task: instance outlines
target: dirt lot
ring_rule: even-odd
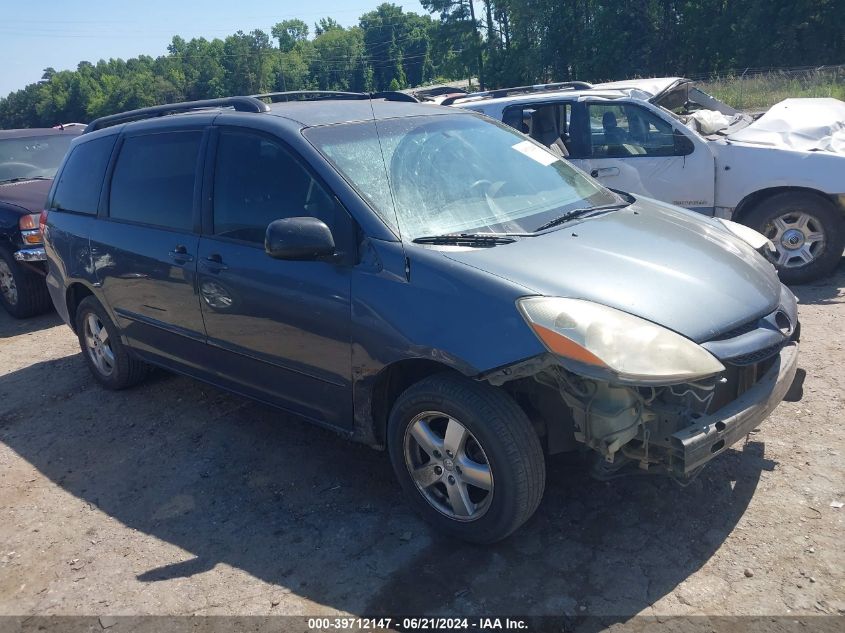
[[[844,512],[830,503],[845,500],[845,415],[845,262],[836,277],[823,284],[798,288],[803,326],[802,366],[807,373],[802,402],[784,403],[749,441],[720,457],[687,489],[657,477],[636,477],[602,484],[589,479],[572,457],[551,458],[546,496],[536,516],[511,539],[494,547],[478,548],[438,539],[403,503],[385,456],[280,413],[185,378],[160,373],[141,386],[119,394],[103,391],[89,376],[71,331],[51,315],[20,323],[0,315],[0,614],[249,614],[386,613],[606,615],[623,621],[633,614],[841,614],[845,611]]]

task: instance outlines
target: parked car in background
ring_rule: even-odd
[[[730,221],[710,219],[660,202],[611,192],[521,133],[469,111],[400,101],[408,98],[395,92],[372,100],[363,94],[279,93],[267,100],[313,97],[317,102],[269,104],[251,96],[155,107],[96,120],[72,147],[50,192],[45,229],[49,290],[57,310],[74,331],[93,377],[108,389],[121,389],[141,381],[149,364],[174,370],[298,414],[358,441],[386,450],[409,501],[440,531],[479,543],[501,540],[530,518],[544,493],[545,455],[578,449],[595,453],[597,475],[612,477],[628,466],[686,481],[761,422],[783,398],[796,375],[799,328],[796,299],[757,250],[766,239]]]
[[[82,133],[83,129],[76,124],[65,127],[38,129],[0,130],[0,304],[14,317],[23,318],[45,311],[52,306],[44,281],[46,269],[39,219],[53,178],[73,138]]]
[[[845,247],[845,103],[835,99],[787,99],[761,115],[743,114],[698,89],[693,82],[679,78],[655,78],[592,85],[579,82],[496,90],[449,99],[443,102],[486,114],[521,130],[563,156],[608,187],[655,198],[711,216],[727,218],[752,227],[770,239],[775,249],[769,255],[785,282],[805,282],[829,274],[840,261]]]

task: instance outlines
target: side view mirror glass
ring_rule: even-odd
[[[265,250],[268,255],[276,259],[291,260],[315,260],[333,255],[335,251],[335,242],[330,229],[325,223],[315,217],[293,217],[273,221],[267,228],[265,236]]]
[[[690,138],[682,132],[676,129],[673,134],[675,155],[680,156],[685,156],[694,152],[694,145]]]

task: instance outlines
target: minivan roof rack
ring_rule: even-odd
[[[237,111],[259,113],[269,111],[269,105],[251,96],[234,96],[230,97],[166,104],[138,109],[98,118],[93,121],[85,128],[84,133],[90,132],[122,123],[154,118],[172,114],[180,113],[209,108],[226,107],[232,107]]]
[[[351,100],[384,99],[390,101],[419,102],[416,98],[411,95],[396,91],[384,91],[371,93],[361,92],[333,91],[304,90],[296,91],[273,92],[251,95],[258,99],[269,99],[271,103],[288,101],[335,100]]]
[[[564,90],[568,89],[573,90],[591,90],[594,86],[588,82],[578,81],[567,81],[514,87],[477,92],[458,95],[444,99],[441,105],[450,105],[458,100],[467,99],[488,99],[499,98],[515,94],[523,94]]]

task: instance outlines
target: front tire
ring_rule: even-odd
[[[5,248],[0,248],[0,302],[10,315],[20,319],[30,317],[47,311],[53,306],[44,278],[38,274],[25,269]]]
[[[837,266],[845,248],[845,216],[829,201],[817,195],[793,191],[776,194],[759,203],[745,218],[745,223],[771,239],[776,249],[776,254],[769,258],[777,268],[782,281],[786,283],[805,283],[830,274]]]
[[[94,377],[105,387],[111,390],[120,390],[134,385],[144,379],[148,371],[147,365],[131,356],[129,352],[120,339],[119,332],[100,303],[92,295],[82,300],[77,309],[75,321],[76,330],[83,355]]]
[[[407,389],[396,401],[388,422],[388,448],[392,465],[407,498],[419,513],[439,531],[474,543],[491,543],[504,539],[529,519],[539,506],[545,483],[545,462],[538,436],[527,416],[511,397],[502,390],[455,375],[439,374],[425,379]]]

